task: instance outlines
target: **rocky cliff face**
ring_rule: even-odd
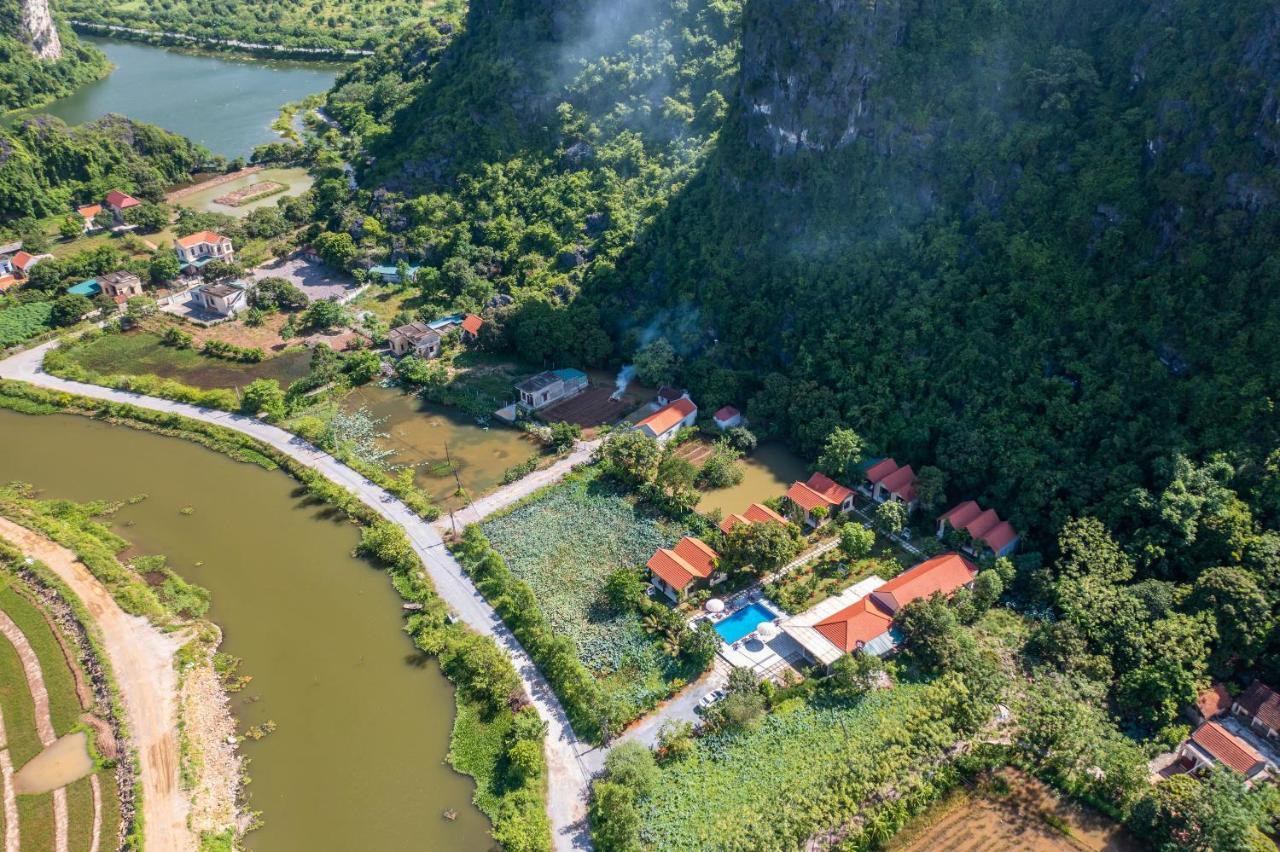
[[[844,146],[861,136],[874,135],[878,107],[867,95],[881,73],[885,57],[902,38],[904,22],[900,0],[749,0],[744,11],[741,99],[751,143],[779,155],[805,150],[824,151]]]
[[[51,15],[48,0],[19,0],[20,13],[21,17],[18,36],[42,60],[54,61],[62,58],[62,45]]]

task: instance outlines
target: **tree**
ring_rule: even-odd
[[[169,225],[171,217],[171,210],[163,203],[143,202],[125,211],[125,221],[129,224],[136,226],[137,230],[143,233],[154,233],[162,230]]]
[[[146,296],[132,296],[126,300],[126,320],[129,325],[136,325],[145,319],[155,315],[158,310],[155,300]]]
[[[250,296],[251,304],[265,310],[299,310],[307,307],[309,300],[303,291],[286,279],[274,276],[261,278],[256,282]]]
[[[866,558],[871,552],[875,543],[875,533],[871,530],[858,523],[846,522],[840,527],[840,548],[842,553],[850,559],[856,560]]]
[[[334,301],[321,300],[311,303],[301,316],[301,326],[305,329],[323,330],[345,324],[347,320],[346,312],[342,306]]]
[[[669,719],[660,727],[657,740],[658,749],[666,760],[679,761],[684,759],[691,755],[696,748],[696,744],[693,736],[694,732],[692,723],[686,720],[676,719]]]
[[[756,449],[758,442],[756,435],[744,426],[736,426],[727,430],[724,435],[724,441],[741,454],[750,454]]]
[[[551,424],[550,428],[551,440],[550,446],[553,452],[560,453],[566,452],[572,448],[582,433],[581,425],[561,421]]]
[[[211,260],[200,269],[200,277],[207,282],[213,282],[240,277],[244,274],[243,267],[236,263],[220,260]]]
[[[612,572],[607,578],[604,585],[604,593],[611,609],[618,613],[628,612],[639,607],[644,600],[646,583],[640,571],[629,567],[621,567]]]
[[[1110,583],[1123,583],[1133,578],[1135,570],[1132,561],[1122,550],[1099,520],[1089,517],[1069,519],[1060,532],[1058,542],[1060,555],[1055,567],[1058,576],[1066,578],[1095,577]]]
[[[1270,603],[1252,575],[1243,568],[1218,567],[1205,570],[1193,585],[1188,603],[1191,610],[1205,613],[1217,623],[1217,639],[1211,659],[1211,667],[1218,676],[1230,675],[1234,663],[1246,668],[1250,667],[1265,647],[1273,625]]]
[[[956,613],[941,594],[936,593],[930,597],[914,601],[908,604],[900,611],[897,624],[904,637],[912,658],[926,671],[937,672],[958,668],[963,657],[972,651],[973,639],[963,628]]]
[[[883,662],[874,655],[856,651],[840,657],[832,666],[830,676],[823,681],[823,686],[831,696],[843,701],[851,701],[876,688],[885,670]]]
[[[719,441],[713,446],[712,451],[706,458],[698,474],[698,482],[702,487],[714,489],[727,487],[741,483],[745,475],[741,466],[736,463],[740,453],[724,441]]]
[[[649,748],[637,742],[623,742],[614,747],[605,759],[605,768],[610,781],[624,785],[631,789],[638,799],[645,799],[657,788],[661,775],[653,753]]]
[[[880,528],[890,534],[899,534],[906,526],[908,515],[907,506],[899,500],[890,499],[878,505],[875,510],[875,519]]]
[[[859,475],[859,465],[863,457],[865,445],[860,435],[852,429],[840,427],[835,429],[827,436],[817,462],[818,469],[834,479],[846,482],[854,481]]]
[[[633,484],[640,484],[653,481],[657,477],[659,465],[662,459],[662,448],[654,439],[641,432],[630,429],[612,433],[602,445],[600,451],[602,459],[612,475]]]
[[[678,363],[676,353],[670,342],[664,337],[659,337],[638,350],[635,356],[636,374],[641,383],[652,386],[659,386],[674,382]]]
[[[929,465],[920,467],[914,486],[921,505],[926,511],[932,511],[938,509],[944,500],[947,481],[947,474],[939,468]]]
[[[358,258],[358,249],[350,234],[345,232],[323,232],[313,241],[313,245],[317,252],[326,263],[336,268],[345,269]]]
[[[740,524],[732,527],[725,537],[721,555],[723,564],[731,571],[750,571],[757,575],[773,571],[788,563],[799,553],[801,545],[789,524],[768,523]]]
[[[84,221],[82,217],[76,214],[64,218],[59,224],[58,229],[60,237],[66,240],[73,240],[80,236],[84,233]]]
[[[1174,614],[1153,623],[1143,636],[1137,638],[1138,658],[1136,666],[1120,675],[1116,688],[1116,702],[1123,712],[1155,728],[1168,724],[1176,718],[1181,709],[1193,702],[1204,684],[1208,653],[1208,638],[1212,637],[1213,627],[1202,617]]]
[[[974,582],[972,600],[973,605],[978,615],[990,609],[997,602],[1004,590],[1004,583],[999,573],[991,568],[978,572]]]
[[[366,383],[379,375],[382,365],[382,360],[376,353],[370,350],[360,350],[346,356],[343,369],[350,379],[352,383],[357,385]]]
[[[181,271],[181,265],[174,252],[161,250],[153,253],[148,263],[150,281],[155,285],[161,285],[169,282],[177,278]]]
[[[1155,848],[1165,852],[1178,852],[1182,850],[1249,851],[1273,848],[1262,832],[1270,832],[1280,803],[1276,789],[1269,784],[1251,789],[1245,786],[1243,777],[1226,767],[1214,766],[1203,780],[1184,774],[1176,775],[1153,787],[1134,808],[1130,823],[1136,836],[1143,837]]]
[[[590,815],[594,845],[602,852],[632,852],[640,849],[639,834],[641,819],[634,792],[625,786],[611,781],[598,781],[593,785]]]
[[[710,622],[704,620],[699,622],[697,626],[686,640],[683,655],[696,670],[705,670],[713,661],[720,648],[722,640]]]
[[[92,302],[86,296],[71,294],[65,294],[54,301],[50,319],[55,326],[64,327],[74,325],[94,309]]]
[[[660,496],[671,506],[678,509],[692,509],[697,503],[700,496],[695,486],[698,474],[697,468],[689,461],[672,453],[666,453],[660,463],[653,484]]]

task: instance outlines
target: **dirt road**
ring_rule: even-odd
[[[150,625],[145,619],[125,613],[92,574],[79,562],[73,552],[4,518],[0,518],[0,535],[24,553],[42,561],[76,593],[99,626],[122,698],[130,731],[137,749],[143,790],[144,839],[147,849],[184,851],[197,849],[197,841],[187,827],[188,802],[179,782],[180,757],[177,728],[177,680],[172,657],[182,642],[181,635],[165,635]]]

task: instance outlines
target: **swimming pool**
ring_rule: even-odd
[[[719,622],[715,624],[715,629],[726,643],[731,644],[753,633],[761,623],[773,620],[777,615],[772,609],[760,602],[754,602],[745,607],[734,612]]]

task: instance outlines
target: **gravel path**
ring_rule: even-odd
[[[295,435],[253,418],[66,380],[45,373],[41,366],[45,352],[58,344],[54,341],[13,355],[0,363],[0,378],[19,380],[50,389],[172,413],[237,430],[279,450],[352,493],[385,518],[401,526],[425,566],[436,589],[458,619],[481,634],[491,636],[511,660],[542,719],[549,725],[545,748],[548,765],[548,810],[555,848],[564,850],[590,848],[586,817],[590,775],[584,758],[592,749],[576,737],[556,696],[526,652],[466,576],[444,544],[438,531],[388,492]]]
[[[187,827],[188,802],[179,779],[180,759],[177,726],[177,680],[172,657],[185,638],[183,634],[162,634],[142,617],[126,614],[102,585],[79,561],[73,552],[6,519],[0,517],[0,535],[23,552],[43,562],[77,595],[101,630],[104,646],[120,691],[130,731],[138,755],[142,792],[144,838],[147,848],[179,852],[196,849],[197,841]]]
[[[57,738],[52,722],[47,689],[38,658],[25,635],[6,613],[0,610],[0,632],[14,647],[20,659],[34,704],[34,714],[38,737],[45,749],[54,744]],[[68,818],[65,787],[53,791],[54,821],[54,849],[58,852],[68,852]]]

